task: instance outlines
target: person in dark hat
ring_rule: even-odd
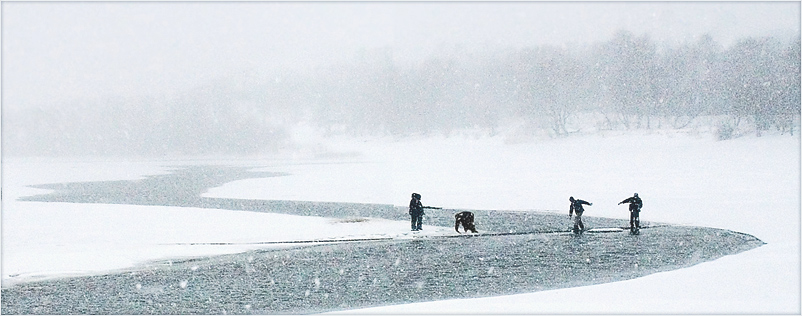
[[[584,226],[581,218],[584,211],[582,204],[591,206],[593,204],[583,200],[574,199],[572,196],[568,198],[571,203],[569,211],[569,218],[575,214],[573,230],[574,233],[579,233],[584,231]]]
[[[638,193],[634,193],[634,196],[628,198],[618,203],[620,205],[625,203],[629,203],[630,219],[630,227],[631,231],[637,231],[640,229],[639,214],[641,210],[643,204],[641,198],[639,198]]]
[[[421,195],[417,193],[412,193],[412,198],[409,205],[409,213],[411,217],[411,227],[412,231],[417,231],[422,230],[422,218],[424,214],[423,206],[421,202]]]

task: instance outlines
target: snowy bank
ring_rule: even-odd
[[[594,202],[587,210],[588,215],[626,219],[626,207],[616,203],[636,192],[644,199],[643,220],[723,228],[755,235],[768,244],[757,249],[688,268],[621,282],[576,288],[500,297],[433,302],[350,311],[354,313],[466,312],[489,313],[708,313],[799,313],[800,301],[800,154],[799,137],[773,135],[716,141],[702,135],[666,133],[647,133],[622,135],[586,136],[526,143],[506,144],[503,138],[434,138],[399,141],[344,141],[325,144],[336,151],[362,153],[345,159],[305,160],[195,161],[191,164],[215,163],[257,165],[259,170],[291,173],[285,177],[239,180],[208,191],[206,197],[373,203],[405,205],[411,191],[423,194],[423,204],[452,208],[549,211],[567,213],[568,195]],[[85,274],[130,268],[148,261],[246,251],[255,245],[233,245],[222,247],[174,245],[220,239],[245,242],[327,238],[407,232],[409,223],[375,220],[357,223],[345,223],[324,219],[275,214],[149,206],[65,204],[15,201],[17,197],[43,192],[25,185],[48,183],[130,179],[167,171],[171,165],[181,165],[187,162],[37,162],[3,160],[3,286],[49,276]],[[566,297],[582,297],[582,304],[570,304]],[[628,304],[632,293],[640,293],[639,298]]]

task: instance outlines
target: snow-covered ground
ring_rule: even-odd
[[[542,210],[567,213],[569,195],[592,202],[586,215],[626,219],[627,207],[616,203],[638,192],[645,202],[641,220],[723,228],[751,234],[767,243],[764,247],[687,268],[614,283],[509,296],[432,302],[354,310],[346,313],[697,313],[800,313],[800,137],[769,135],[758,138],[751,136],[716,142],[711,135],[667,131],[652,131],[575,136],[563,139],[510,143],[504,137],[484,138],[461,137],[408,139],[400,141],[307,139],[308,146],[355,154],[323,159],[268,159],[240,161],[208,161],[212,163],[255,165],[255,170],[285,172],[290,176],[235,181],[210,190],[203,196],[212,197],[375,203],[406,205],[411,192],[422,193],[424,204],[454,208],[514,210]],[[408,222],[375,219],[351,221],[277,214],[153,206],[19,202],[15,198],[46,191],[25,187],[34,184],[85,181],[137,179],[145,175],[163,173],[184,162],[25,160],[9,158],[2,161],[2,286],[46,277],[94,273],[129,268],[147,261],[245,251],[261,245],[188,245],[179,243],[226,242],[254,242],[404,234],[408,231]],[[445,227],[425,233],[453,232]]]

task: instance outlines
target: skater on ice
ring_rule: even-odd
[[[469,230],[473,233],[478,233],[475,228],[474,221],[474,213],[467,211],[463,211],[455,214],[455,224],[454,229],[459,233],[458,229],[461,224],[466,234]]]
[[[576,216],[574,220],[573,232],[578,233],[584,231],[584,226],[582,222],[581,217],[584,211],[582,204],[591,206],[593,204],[583,200],[574,199],[573,195],[569,199],[571,203],[569,211],[569,218],[571,218],[575,212]]]
[[[639,218],[639,214],[641,210],[643,204],[637,193],[634,193],[634,196],[628,198],[618,203],[620,205],[625,203],[629,203],[630,219],[630,229],[633,233],[639,231],[640,227]]]
[[[439,207],[423,206],[421,202],[421,195],[417,193],[412,193],[412,198],[409,205],[409,213],[411,217],[411,227],[412,231],[418,231],[422,230],[422,221],[424,213],[424,208],[435,209],[440,209]]]

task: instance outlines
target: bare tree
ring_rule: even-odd
[[[776,106],[780,102],[781,81],[775,66],[779,59],[778,41],[768,38],[748,38],[737,43],[727,53],[728,87],[734,101],[729,114],[738,118],[747,117],[751,119],[758,136],[770,127]]]

